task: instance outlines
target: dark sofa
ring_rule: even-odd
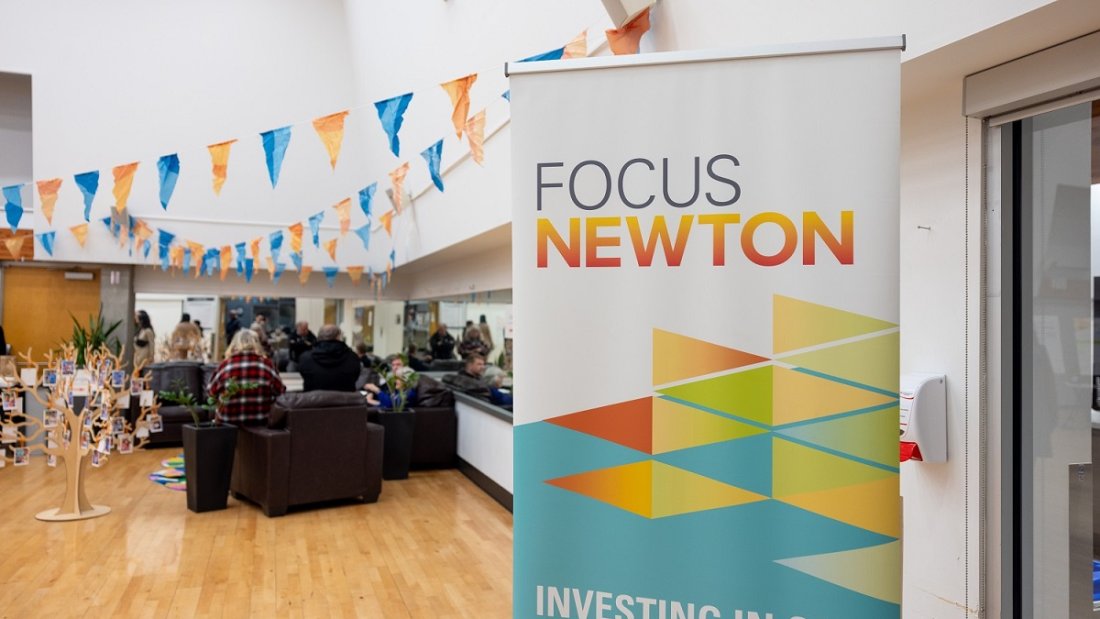
[[[185,407],[164,402],[158,395],[166,391],[175,391],[181,388],[194,396],[197,402],[204,403],[207,397],[205,387],[216,366],[203,364],[196,361],[172,361],[152,364],[146,368],[151,383],[146,387],[156,392],[160,406],[158,410],[163,422],[163,431],[158,433],[150,433],[148,445],[152,446],[172,444],[180,444],[182,440],[182,425],[193,422],[193,416]],[[131,398],[129,422],[133,423],[140,414],[141,409],[137,395]],[[199,415],[202,422],[210,419],[209,413],[200,410]]]

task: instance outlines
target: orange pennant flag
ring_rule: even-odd
[[[224,281],[232,265],[232,250],[231,246],[223,246],[220,251],[220,279]]]
[[[169,250],[170,263],[171,267],[181,269],[182,271],[183,265],[184,251],[185,251],[184,247],[180,245],[174,245]]]
[[[351,266],[346,269],[349,277],[354,284],[359,284],[364,270],[364,266]]]
[[[338,237],[335,237],[323,243],[325,251],[329,254],[333,261],[336,261],[336,252]]]
[[[471,74],[440,85],[450,97],[453,107],[452,120],[458,138],[461,139],[468,115],[470,106],[469,91],[477,78],[477,74]]]
[[[295,253],[300,253],[302,250],[303,222],[299,222],[287,227],[291,234],[290,241],[291,251]]]
[[[573,58],[581,58],[587,56],[587,40],[588,30],[585,29],[565,46],[562,58],[566,59]]]
[[[113,168],[114,183],[113,192],[115,200],[115,210],[120,214],[125,211],[132,186],[134,175],[139,164],[138,162],[126,164],[117,166]]]
[[[332,207],[337,211],[339,222],[341,235],[346,235],[350,228],[350,210],[352,205],[351,198],[345,198]]]
[[[391,172],[389,174],[393,187],[393,200],[396,211],[400,213],[402,209],[403,199],[403,184],[406,176],[409,170],[410,164],[406,162]]]
[[[262,238],[255,238],[250,243],[250,253],[253,260],[257,268],[259,267],[260,259],[260,246]]]
[[[82,248],[85,246],[89,228],[87,222],[76,226],[71,227],[70,230]]]
[[[307,265],[303,265],[299,272],[299,281],[302,285],[306,284],[312,271],[312,267]]]
[[[234,139],[225,142],[214,144],[208,146],[212,161],[213,185],[214,194],[219,195],[227,177],[228,160],[230,152],[230,147],[238,140]]]
[[[275,268],[273,259],[270,255],[266,259],[267,269],[269,273],[269,277],[271,281],[274,281],[274,276]]]
[[[484,152],[483,148],[486,119],[486,112],[483,110],[469,119],[466,125],[466,131],[471,155],[473,159],[477,164],[482,165],[484,158]]]
[[[313,119],[313,127],[322,141],[329,155],[331,166],[334,170],[340,153],[344,131],[344,121],[349,112],[344,111]]]
[[[392,262],[388,262],[386,267],[387,281],[388,281],[392,278],[392,274],[393,266]]]
[[[9,253],[9,259],[14,260],[21,260],[21,253],[27,236],[14,236],[4,240],[5,245]]]
[[[186,241],[186,245],[190,249],[191,255],[191,262],[194,273],[194,279],[200,277],[205,248],[203,245],[192,241]]]
[[[56,178],[53,179],[37,181],[37,185],[40,198],[41,209],[48,222],[52,225],[52,219],[62,179]]]
[[[380,220],[387,234],[392,237],[392,221],[395,211],[391,210],[380,216]]]
[[[622,28],[606,30],[606,36],[612,52],[616,55],[638,54],[641,37],[650,29],[650,9],[647,8],[625,24]]]

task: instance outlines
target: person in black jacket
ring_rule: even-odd
[[[429,339],[429,345],[433,359],[444,359],[449,360],[454,358],[454,351],[456,343],[455,339],[448,331],[447,325],[440,323],[436,331]]]
[[[356,390],[356,383],[362,367],[359,357],[343,342],[339,327],[330,324],[322,326],[317,335],[317,342],[311,350],[303,353],[299,358],[299,371],[303,380],[303,391],[323,390],[344,391],[351,392]]]

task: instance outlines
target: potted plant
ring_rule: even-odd
[[[206,402],[201,402],[178,381],[175,390],[160,393],[161,399],[185,407],[192,416],[193,423],[182,426],[182,438],[184,450],[187,503],[188,509],[197,512],[226,509],[235,452],[237,429],[235,425],[218,422],[216,413],[233,397],[256,387],[255,383],[241,382],[231,379],[226,382],[226,388],[218,397],[208,396]],[[203,421],[199,414],[200,409],[211,412],[211,421]]]
[[[90,315],[86,326],[81,324],[77,318],[70,313],[73,324],[71,343],[76,351],[76,367],[85,367],[85,351],[107,348],[118,356],[122,346],[114,333],[123,323],[119,321],[107,324],[102,315],[102,305],[99,313],[96,317]]]
[[[391,364],[383,363],[376,367],[381,382],[377,397],[381,402],[374,420],[385,428],[383,458],[383,479],[388,480],[408,479],[416,419],[415,411],[409,408],[409,396],[415,390],[419,382],[419,374],[404,365],[404,355],[401,366],[396,372]]]

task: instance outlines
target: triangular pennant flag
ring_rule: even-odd
[[[350,228],[350,218],[351,198],[345,198],[332,207],[337,211],[341,235],[346,235]]]
[[[351,266],[346,269],[349,277],[354,284],[359,284],[360,281],[363,274],[364,268],[363,266]]]
[[[337,247],[338,237],[334,237],[324,243],[324,247],[325,251],[329,254],[333,261],[336,261],[336,251]]]
[[[505,91],[504,91],[501,96],[507,101],[510,103],[510,89]]]
[[[71,227],[70,230],[78,242],[81,247],[85,246],[88,233],[88,224],[84,223]]]
[[[82,193],[84,204],[84,217],[85,221],[90,221],[90,212],[93,201],[98,189],[99,179],[100,174],[98,170],[75,175],[74,179]]]
[[[277,283],[285,270],[285,265],[281,263],[274,263],[274,270],[272,274],[272,281]]]
[[[115,199],[115,209],[120,213],[125,212],[132,186],[134,175],[139,164],[138,162],[120,165],[112,169],[114,180],[113,195]]]
[[[339,272],[339,267],[323,267],[323,271],[326,278],[327,284],[330,289],[334,286],[336,278]]]
[[[56,179],[42,180],[37,182],[40,200],[41,209],[48,223],[52,224],[52,219],[56,204],[59,189],[62,182],[62,178],[54,178]]]
[[[377,183],[375,182],[368,186],[358,192],[359,205],[365,216],[369,219],[371,218],[371,203],[377,188]]]
[[[552,60],[558,60],[562,58],[565,51],[565,47],[563,47],[525,58],[517,62],[532,62]]]
[[[620,28],[606,30],[606,36],[613,54],[622,55],[637,54],[639,50],[640,39],[650,28],[650,9],[647,8],[640,13]]]
[[[250,254],[253,260],[258,263],[259,262],[261,238],[257,238],[250,241]]]
[[[436,187],[440,192],[444,192],[444,187],[440,172],[441,160],[441,154],[444,140],[440,139],[434,144],[422,152],[421,155],[427,163],[430,175],[433,182]]]
[[[325,147],[329,155],[331,166],[334,170],[340,153],[344,131],[344,123],[349,111],[344,111],[313,119],[313,126]]]
[[[232,266],[232,247],[227,245],[222,247],[219,252],[220,260],[220,278],[223,282]]]
[[[255,262],[253,258],[247,258],[245,261],[244,271],[246,282],[250,283],[254,274]]]
[[[274,273],[275,269],[274,262],[270,256],[265,257],[267,270],[269,274],[270,279],[274,282]]]
[[[52,257],[53,253],[53,248],[56,236],[56,231],[52,231],[40,234],[38,236],[39,242],[45,252]]]
[[[471,74],[442,84],[440,86],[446,91],[451,100],[453,109],[452,114],[452,122],[455,128],[457,136],[460,140],[469,114],[470,101],[469,91],[477,78],[477,74]]]
[[[293,252],[290,256],[292,262],[297,270],[301,271],[303,267],[303,258],[301,252]]]
[[[391,251],[389,255],[389,259],[392,266],[396,267],[396,251],[395,249],[391,249]]]
[[[270,181],[273,188],[277,185],[283,161],[291,136],[291,127],[287,126],[260,133],[261,137]]]
[[[364,249],[369,251],[370,237],[371,232],[369,224],[366,224],[354,230],[358,237],[362,240]]]
[[[202,271],[204,275],[211,276],[217,272],[220,262],[221,251],[217,248],[211,248],[206,250],[204,257]]]
[[[190,253],[193,258],[194,277],[198,277],[201,271],[202,261],[201,257],[204,255],[204,245],[191,241],[187,241],[186,244]]]
[[[174,192],[180,169],[179,157],[176,153],[159,157],[157,164],[160,189],[159,193],[160,201],[164,210],[167,210],[169,202]]]
[[[403,199],[403,186],[404,180],[408,172],[410,164],[406,162],[389,173],[392,185],[392,199],[396,211],[400,213],[402,209]]]
[[[483,148],[486,119],[486,111],[482,110],[467,121],[466,128],[467,138],[471,155],[474,161],[479,165],[483,165],[484,157],[484,152]]]
[[[23,236],[14,236],[4,240],[5,245],[9,253],[9,259],[14,260],[20,260],[23,246],[27,237]]]
[[[238,140],[234,139],[219,143],[210,145],[209,144],[208,149],[212,160],[213,190],[216,195],[220,195],[220,192],[227,178],[228,165],[228,161],[230,153],[230,147]]]
[[[184,266],[184,260],[185,248],[177,244],[170,249],[171,266],[182,270]]]
[[[273,262],[278,262],[280,255],[284,237],[283,232],[280,230],[271,233],[269,236],[269,242],[270,252]]]
[[[112,236],[116,238],[119,236],[120,228],[113,217],[110,216],[99,219],[105,226],[112,235]]]
[[[306,284],[312,271],[312,266],[302,266],[299,270],[299,280],[300,284]]]
[[[13,233],[17,230],[24,213],[22,201],[22,192],[23,184],[9,186],[3,187],[2,191],[5,201],[5,213],[7,221]]]
[[[192,252],[190,248],[183,248],[182,271],[185,273],[191,269],[192,263]]]
[[[392,221],[395,211],[391,210],[383,214],[380,218],[381,223],[387,234],[392,237]]]
[[[162,270],[167,270],[169,263],[169,248],[175,237],[176,236],[172,233],[162,229],[158,229],[158,255],[161,261],[162,266]]]
[[[323,220],[325,215],[325,211],[320,211],[310,217],[308,221],[311,233],[312,242],[315,247],[320,247],[319,235],[320,225]]]
[[[238,275],[243,274],[244,270],[244,265],[246,246],[246,242],[243,242],[235,244],[234,248],[236,252],[236,259],[235,261],[236,271]]]
[[[566,45],[564,49],[563,58],[581,58],[587,56],[587,38],[588,30],[585,29]]]
[[[400,146],[398,134],[402,125],[404,114],[413,96],[412,92],[374,103],[383,128],[389,138],[389,143],[391,150],[395,156],[399,156]]]
[[[290,241],[290,247],[292,252],[296,253],[300,253],[302,249],[303,223],[299,222],[288,226],[288,230],[291,232]]]

